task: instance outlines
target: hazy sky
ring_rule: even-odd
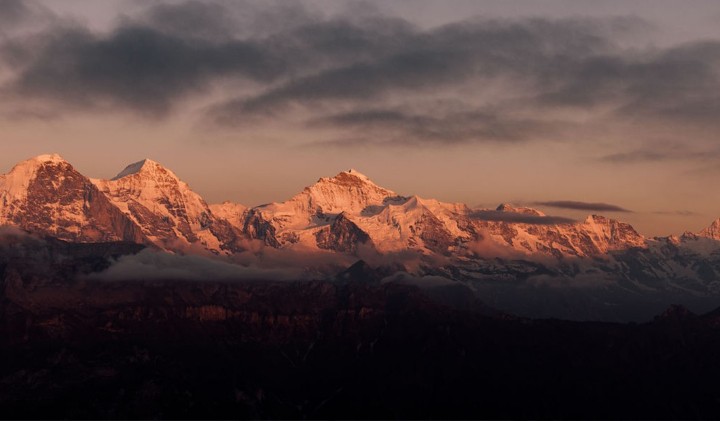
[[[714,189],[720,178],[720,1],[704,1],[541,1],[266,1],[0,0],[0,170],[7,171],[15,162],[40,153],[58,152],[89,177],[111,178],[127,164],[148,157],[167,165],[210,202],[232,200],[251,205],[284,200],[320,178],[354,167],[383,186],[399,192],[493,208],[501,202],[531,204],[553,215],[581,218],[592,211],[629,222],[645,235],[662,235],[703,228],[720,215],[720,198]]]

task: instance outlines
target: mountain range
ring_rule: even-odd
[[[548,291],[557,296],[556,289],[582,291],[582,299],[572,296],[581,304],[565,314],[573,318],[578,307],[592,308],[587,301],[605,309],[624,304],[628,297],[642,295],[663,305],[670,299],[715,300],[720,293],[720,218],[703,231],[675,236],[646,238],[627,223],[593,214],[581,222],[550,217],[535,209],[504,204],[494,209],[473,209],[463,203],[447,203],[415,196],[403,196],[373,183],[368,177],[353,169],[320,179],[286,201],[250,207],[235,203],[209,204],[168,168],[148,159],[129,165],[111,180],[89,179],[58,155],[41,155],[19,163],[0,179],[0,225],[11,225],[35,234],[74,243],[129,242],[176,254],[198,254],[238,260],[238,256],[253,256],[252,264],[262,265],[264,256],[277,250],[283,256],[323,256],[324,266],[309,258],[292,263],[314,277],[334,275],[358,259],[371,270],[422,283],[440,279],[465,284],[493,305],[512,311],[557,316],[557,307],[547,314],[537,308],[553,308],[546,300]]]

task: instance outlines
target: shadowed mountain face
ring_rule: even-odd
[[[720,369],[716,356],[720,349],[720,310],[698,317],[682,307],[672,307],[649,323],[637,325],[521,319],[507,316],[465,299],[471,295],[444,286],[422,290],[414,286],[372,281],[361,263],[335,281],[277,282],[158,281],[92,282],[47,279],[6,266],[0,306],[0,411],[8,418],[571,418],[713,418],[719,409],[717,379]],[[97,255],[99,265],[108,258]]]

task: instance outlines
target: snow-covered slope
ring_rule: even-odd
[[[468,209],[465,205],[446,203],[431,199],[424,199],[417,196],[413,196],[400,201],[388,202],[380,209],[367,210],[359,215],[354,215],[349,218],[361,229],[368,234],[370,239],[378,252],[385,253],[397,252],[405,250],[415,250],[425,254],[446,254],[453,251],[456,245],[471,239],[473,235],[466,217]]]
[[[368,177],[353,169],[320,179],[287,201],[250,208],[229,202],[210,206],[172,171],[149,159],[129,165],[112,180],[88,180],[57,155],[42,155],[19,164],[0,180],[3,221],[27,226],[43,226],[43,230],[61,237],[90,241],[94,238],[146,240],[169,250],[185,250],[191,245],[199,245],[210,251],[228,253],[242,250],[243,239],[258,239],[273,247],[314,249],[356,254],[362,247],[383,254],[412,251],[425,255],[473,255],[486,259],[489,242],[500,255],[526,256],[579,257],[597,256],[614,251],[646,246],[646,240],[629,225],[594,214],[582,222],[562,224],[522,223],[477,219],[467,206],[414,196],[404,197],[371,181]],[[94,208],[87,210],[85,204],[87,195],[104,207],[110,221],[119,221],[121,232],[116,228],[92,234],[90,219],[102,219]],[[494,212],[517,213],[534,217],[543,217],[542,211],[503,203]],[[699,235],[713,238],[720,230],[718,221]],[[46,203],[40,207],[27,207],[28,201]],[[36,214],[44,209],[44,216]]]
[[[507,245],[516,251],[527,255],[546,254],[556,257],[570,256],[583,257],[601,255],[613,250],[623,250],[635,247],[645,247],[646,240],[629,225],[615,220],[595,215],[590,215],[583,222],[577,223],[553,224],[535,224],[481,221],[475,223],[478,231],[487,234],[489,238],[501,244]]]
[[[268,244],[278,247],[290,244],[300,244],[313,247],[316,245],[315,237],[319,228],[330,225],[339,214],[352,215],[359,215],[364,211],[371,212],[388,204],[404,201],[396,193],[378,186],[361,173],[351,169],[330,178],[322,178],[286,202],[268,204],[251,209],[248,213],[243,229],[253,238],[263,239]]]
[[[220,204],[210,204],[209,207],[214,216],[218,218],[226,221],[234,227],[238,229],[243,229],[246,214],[248,210],[247,206],[240,204],[227,201]]]
[[[251,209],[247,212],[243,229],[250,237],[262,239],[273,247],[294,247],[298,246],[354,253],[364,244],[383,254],[413,250],[425,255],[450,255],[455,253],[466,254],[474,249],[477,242],[483,241],[495,243],[497,247],[511,251],[518,255],[545,255],[560,258],[564,256],[584,257],[603,254],[613,250],[623,250],[635,247],[645,247],[645,239],[629,225],[597,215],[589,216],[584,222],[563,224],[524,223],[478,220],[466,205],[457,203],[445,203],[416,196],[403,197],[374,183],[367,177],[350,169],[331,178],[323,178],[286,202],[269,204]],[[517,213],[543,218],[543,213],[535,209],[502,204],[495,212]]]
[[[17,164],[10,172],[0,177],[0,223],[18,226],[30,231],[56,237],[64,240],[85,242],[125,241],[144,242],[145,238],[135,224],[114,206],[109,201],[90,180],[75,170],[71,165],[58,155],[40,155]]]
[[[147,159],[127,166],[112,180],[93,180],[94,184],[125,214],[129,216],[140,228],[146,237],[158,246],[172,250],[176,249],[181,250],[193,244],[198,244],[211,251],[218,252],[227,249],[234,239],[234,235],[228,224],[215,218],[206,202],[185,183],[178,178],[173,172],[154,161]]]
[[[465,205],[444,203],[415,196],[403,197],[388,189],[379,186],[358,171],[351,169],[330,178],[322,178],[287,201],[260,206],[248,211],[243,230],[253,238],[263,239],[268,244],[275,247],[290,247],[315,248],[353,254],[364,246],[381,253],[389,253],[412,250],[425,254],[439,253],[448,254],[460,239],[471,239],[471,233],[467,231],[467,222],[461,218],[469,210]]]

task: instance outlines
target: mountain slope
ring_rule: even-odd
[[[369,248],[381,254],[415,251],[423,255],[473,254],[479,243],[492,244],[491,248],[506,257],[509,253],[516,257],[540,255],[556,258],[597,256],[613,251],[646,246],[646,240],[629,225],[602,216],[592,215],[582,222],[561,224],[525,223],[506,221],[489,221],[475,218],[471,209],[461,203],[445,203],[416,196],[404,197],[375,184],[366,176],[354,170],[348,170],[330,178],[322,178],[285,202],[267,204],[243,211],[244,219],[242,229],[249,237],[262,240],[268,245],[278,248],[316,248],[346,253],[357,253],[360,248]],[[543,213],[534,209],[502,204],[495,212],[517,213],[534,217],[544,217]],[[217,211],[232,214],[232,205],[226,203]],[[231,218],[239,228],[240,209]]]
[[[111,180],[92,180],[95,184],[120,210],[131,218],[141,229],[145,236],[158,246],[169,249],[182,249],[193,244],[199,244],[210,251],[219,252],[230,248],[237,235],[228,223],[214,217],[207,203],[185,183],[180,180],[173,172],[154,161],[145,159],[127,167]]]
[[[42,155],[19,163],[7,174],[0,176],[0,223],[18,226],[29,231],[51,236],[64,240],[84,242],[130,241],[140,243],[147,241],[138,226],[111,203],[109,199],[87,178],[78,172],[66,161],[58,155]]]
[[[209,208],[214,216],[227,222],[234,227],[238,229],[242,229],[244,225],[244,221],[249,207],[240,204],[227,201],[220,204],[210,204]]]
[[[404,199],[395,193],[376,185],[365,175],[351,169],[330,178],[322,178],[285,202],[263,205],[249,210],[243,229],[252,237],[264,240],[267,244],[277,247],[299,243],[309,247],[316,247],[316,233],[320,227],[330,225],[339,214],[354,215],[377,208],[382,208],[385,204],[399,201]]]
[[[590,215],[584,221],[575,223],[560,223],[546,224],[541,221],[537,223],[516,223],[501,221],[488,221],[471,218],[475,230],[479,235],[479,240],[487,240],[520,254],[525,255],[549,255],[557,258],[568,257],[586,257],[604,255],[611,251],[624,250],[639,247],[646,247],[646,239],[628,224],[598,215]],[[515,208],[507,204],[497,207],[497,212],[510,212],[543,217],[542,212],[529,208]]]
[[[712,222],[712,224],[698,233],[699,236],[716,240],[720,240],[720,218]]]

